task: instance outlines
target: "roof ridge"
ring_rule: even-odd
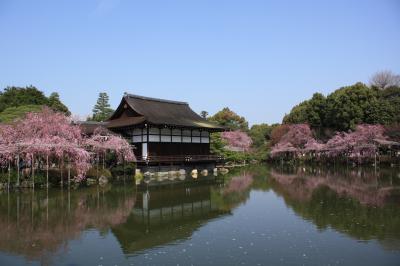
[[[155,101],[165,103],[177,104],[184,105],[188,105],[188,102],[178,101],[169,100],[157,98],[155,98],[143,96],[133,94],[125,93],[124,97],[135,98],[145,100]]]

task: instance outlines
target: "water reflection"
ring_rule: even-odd
[[[66,248],[70,240],[78,238],[84,230],[91,228],[104,231],[111,227],[125,222],[135,203],[137,197],[125,188],[93,188],[75,191],[61,190],[40,191],[4,194],[0,195],[0,245],[0,251],[23,256],[28,260],[37,260],[47,265],[53,255],[61,248]]]
[[[286,204],[304,219],[311,221],[321,230],[332,228],[336,230],[359,240],[365,240],[378,239],[386,248],[400,250],[400,180],[397,169],[388,169],[377,172],[372,169],[341,169],[341,171],[332,171],[332,169],[304,168],[280,169],[271,169],[271,186],[276,193],[284,198]]]
[[[121,224],[113,228],[112,231],[117,238],[121,245],[125,254],[135,254],[136,252],[163,245],[182,239],[188,238],[196,230],[209,220],[218,218],[229,214],[229,211],[221,210],[218,204],[215,203],[211,196],[210,183],[201,181],[197,183],[185,184],[165,187],[162,189],[148,190],[140,192],[137,198],[137,203],[134,208],[126,223]]]
[[[377,240],[382,248],[400,251],[400,178],[397,169],[367,169],[285,168],[264,166],[240,169],[222,177],[211,176],[161,182],[150,182],[138,187],[131,183],[122,186],[95,187],[71,191],[67,190],[29,191],[18,193],[0,194],[0,265],[4,254],[8,256],[23,256],[25,261],[36,261],[42,264],[57,264],[54,260],[61,255],[68,257],[68,249],[76,244],[73,240],[83,238],[86,233],[94,230],[102,235],[112,235],[117,247],[125,257],[117,261],[124,263],[126,258],[138,259],[139,256],[155,248],[167,247],[181,244],[186,247],[186,242],[208,225],[214,226],[219,221],[230,221],[223,228],[229,226],[237,233],[245,234],[250,243],[258,241],[253,233],[266,227],[273,232],[279,232],[282,221],[306,220],[322,234],[328,230],[333,230],[353,239],[365,241]],[[277,197],[291,212],[280,209],[284,216],[270,217],[274,212],[264,209],[272,195]],[[206,240],[221,236],[218,231],[212,234],[204,232]],[[279,244],[267,239],[258,246],[273,246]],[[283,238],[278,239],[283,243],[293,241],[293,238]],[[249,235],[246,226],[249,222],[254,225]],[[269,223],[267,218],[276,218],[277,223]],[[279,202],[275,202],[272,208],[281,208]],[[247,215],[237,216],[238,210],[242,211]],[[227,243],[215,243],[220,248]],[[199,254],[210,251],[199,249]],[[260,218],[264,219],[264,223],[258,222]],[[238,243],[241,247],[246,243]]]

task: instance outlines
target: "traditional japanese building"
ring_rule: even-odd
[[[206,162],[215,162],[222,159],[220,157],[210,154],[210,133],[224,131],[224,128],[208,121],[200,116],[191,109],[187,103],[146,97],[129,94],[125,94],[116,110],[107,122],[106,127],[110,130],[120,134],[129,140],[135,147],[134,152],[138,161],[138,165],[177,164]]]

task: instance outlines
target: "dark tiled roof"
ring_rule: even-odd
[[[125,127],[139,124],[145,121],[145,118],[142,116],[138,117],[125,117],[112,120],[108,121],[107,128],[114,128]]]
[[[81,128],[83,134],[88,135],[92,135],[97,128],[101,127],[106,130],[107,130],[106,126],[108,123],[109,122],[104,122],[86,121],[77,121],[73,123],[77,125]]]
[[[199,128],[212,129],[218,131],[222,131],[225,129],[218,125],[208,121],[200,116],[192,110],[186,102],[182,102],[159,99],[140,96],[130,94],[126,94],[117,110],[109,120],[111,125],[115,119],[114,124],[128,125],[131,118],[132,125],[141,123],[145,121],[150,124],[159,125],[170,125],[184,127]],[[135,117],[125,118],[117,118],[118,109],[123,108],[126,102],[141,118]],[[122,120],[119,122],[115,120]]]

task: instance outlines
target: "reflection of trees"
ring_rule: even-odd
[[[296,197],[300,200],[304,200],[310,197],[315,189],[322,186],[326,186],[340,195],[345,196],[349,196],[357,200],[362,204],[367,205],[382,206],[390,201],[395,202],[399,202],[400,183],[396,185],[397,179],[393,179],[392,173],[387,173],[379,175],[374,172],[359,170],[361,169],[342,172],[333,172],[329,171],[325,172],[313,169],[308,172],[303,168],[291,174],[282,173],[272,170],[271,172],[273,179],[284,185],[288,186],[292,196]],[[389,174],[389,181],[387,178]]]
[[[399,186],[393,186],[393,180],[389,181],[383,176],[377,181],[375,173],[366,171],[350,171],[345,175],[340,175],[319,170],[308,172],[303,169],[295,174],[288,174],[271,170],[271,185],[275,192],[283,197],[287,205],[291,207],[294,211],[305,219],[312,221],[320,229],[325,229],[331,227],[350,236],[363,240],[376,239],[386,243],[386,239],[393,239],[397,240],[383,245],[388,247],[400,249],[400,227]]]
[[[253,181],[253,180],[252,176],[246,173],[244,173],[244,174],[240,176],[236,176],[231,178],[226,186],[222,191],[223,195],[226,196],[233,193],[239,193],[247,190],[251,185]]]
[[[104,231],[110,227],[124,222],[128,216],[135,203],[135,195],[127,189],[118,189],[106,190],[98,188],[89,188],[82,190],[74,191],[50,190],[48,194],[44,191],[6,194],[0,195],[0,225],[2,229],[0,233],[0,250],[24,256],[28,259],[46,261],[56,252],[67,245],[68,241],[79,237],[83,230],[90,227],[95,227]]]
[[[241,171],[241,172],[233,174],[227,177],[227,180],[223,188],[215,188],[211,190],[212,199],[213,203],[219,206],[220,209],[228,211],[247,201],[249,197],[251,186],[253,183],[253,176],[250,172],[246,171]]]

